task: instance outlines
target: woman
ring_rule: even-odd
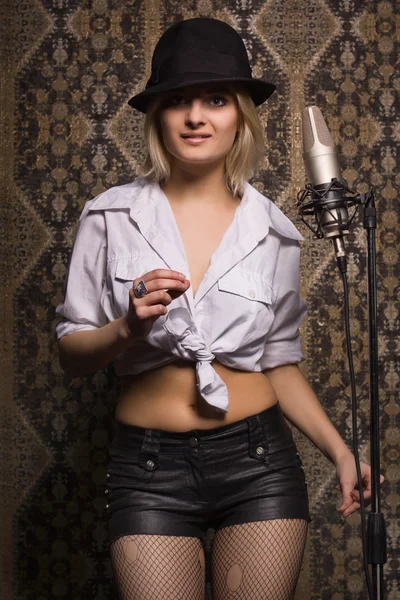
[[[244,43],[234,29],[217,20],[199,18],[177,23],[163,34],[154,51],[151,77],[144,91],[128,102],[146,115],[145,134],[148,150],[144,176],[132,183],[109,190],[87,203],[81,216],[65,288],[65,301],[56,310],[64,318],[57,328],[61,366],[72,376],[91,374],[113,360],[117,374],[122,376],[108,475],[110,553],[120,598],[176,598],[192,600],[204,597],[205,564],[202,540],[207,529],[213,526],[212,581],[214,598],[292,598],[299,574],[309,519],[307,488],[302,465],[285,416],[335,464],[343,499],[340,511],[345,518],[360,507],[354,457],[332,425],[297,365],[303,360],[298,330],[305,313],[305,303],[299,299],[299,241],[302,237],[286,216],[247,182],[262,151],[262,130],[255,107],[265,101],[276,88],[271,84],[252,78]],[[361,463],[366,499],[370,497],[370,467]]]

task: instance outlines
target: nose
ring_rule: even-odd
[[[205,119],[203,108],[203,104],[201,99],[193,99],[188,103],[188,107],[185,119],[185,123],[188,127],[195,128],[199,127],[200,125],[204,125]]]

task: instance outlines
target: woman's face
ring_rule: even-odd
[[[189,86],[166,94],[160,114],[161,129],[165,147],[175,161],[202,165],[223,162],[234,141],[238,126],[238,111],[234,97],[222,84],[212,84],[205,86]]]

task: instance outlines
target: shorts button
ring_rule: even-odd
[[[150,460],[147,460],[146,464],[151,470],[155,465],[154,461]]]
[[[258,448],[257,446],[256,453],[259,455],[263,455],[264,453],[264,448],[260,446]]]
[[[107,473],[107,479],[111,476],[109,475],[111,474]]]
[[[198,439],[194,437],[191,437],[189,440],[189,442],[190,446],[194,448],[198,447],[199,443]]]
[[[250,291],[249,289],[249,296],[252,298],[256,297],[255,296],[255,292],[252,288]]]

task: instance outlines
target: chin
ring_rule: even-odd
[[[188,157],[184,159],[182,157],[180,160],[181,164],[182,163],[186,166],[192,165],[193,166],[204,166],[209,165],[210,167],[221,162],[221,157],[213,158],[215,157],[199,158],[197,159],[193,157]]]
[[[218,154],[202,152],[201,149],[194,148],[192,152],[187,152],[180,154],[176,154],[175,157],[178,160],[184,162],[189,162],[195,164],[213,164],[220,161],[225,159],[226,154]]]

